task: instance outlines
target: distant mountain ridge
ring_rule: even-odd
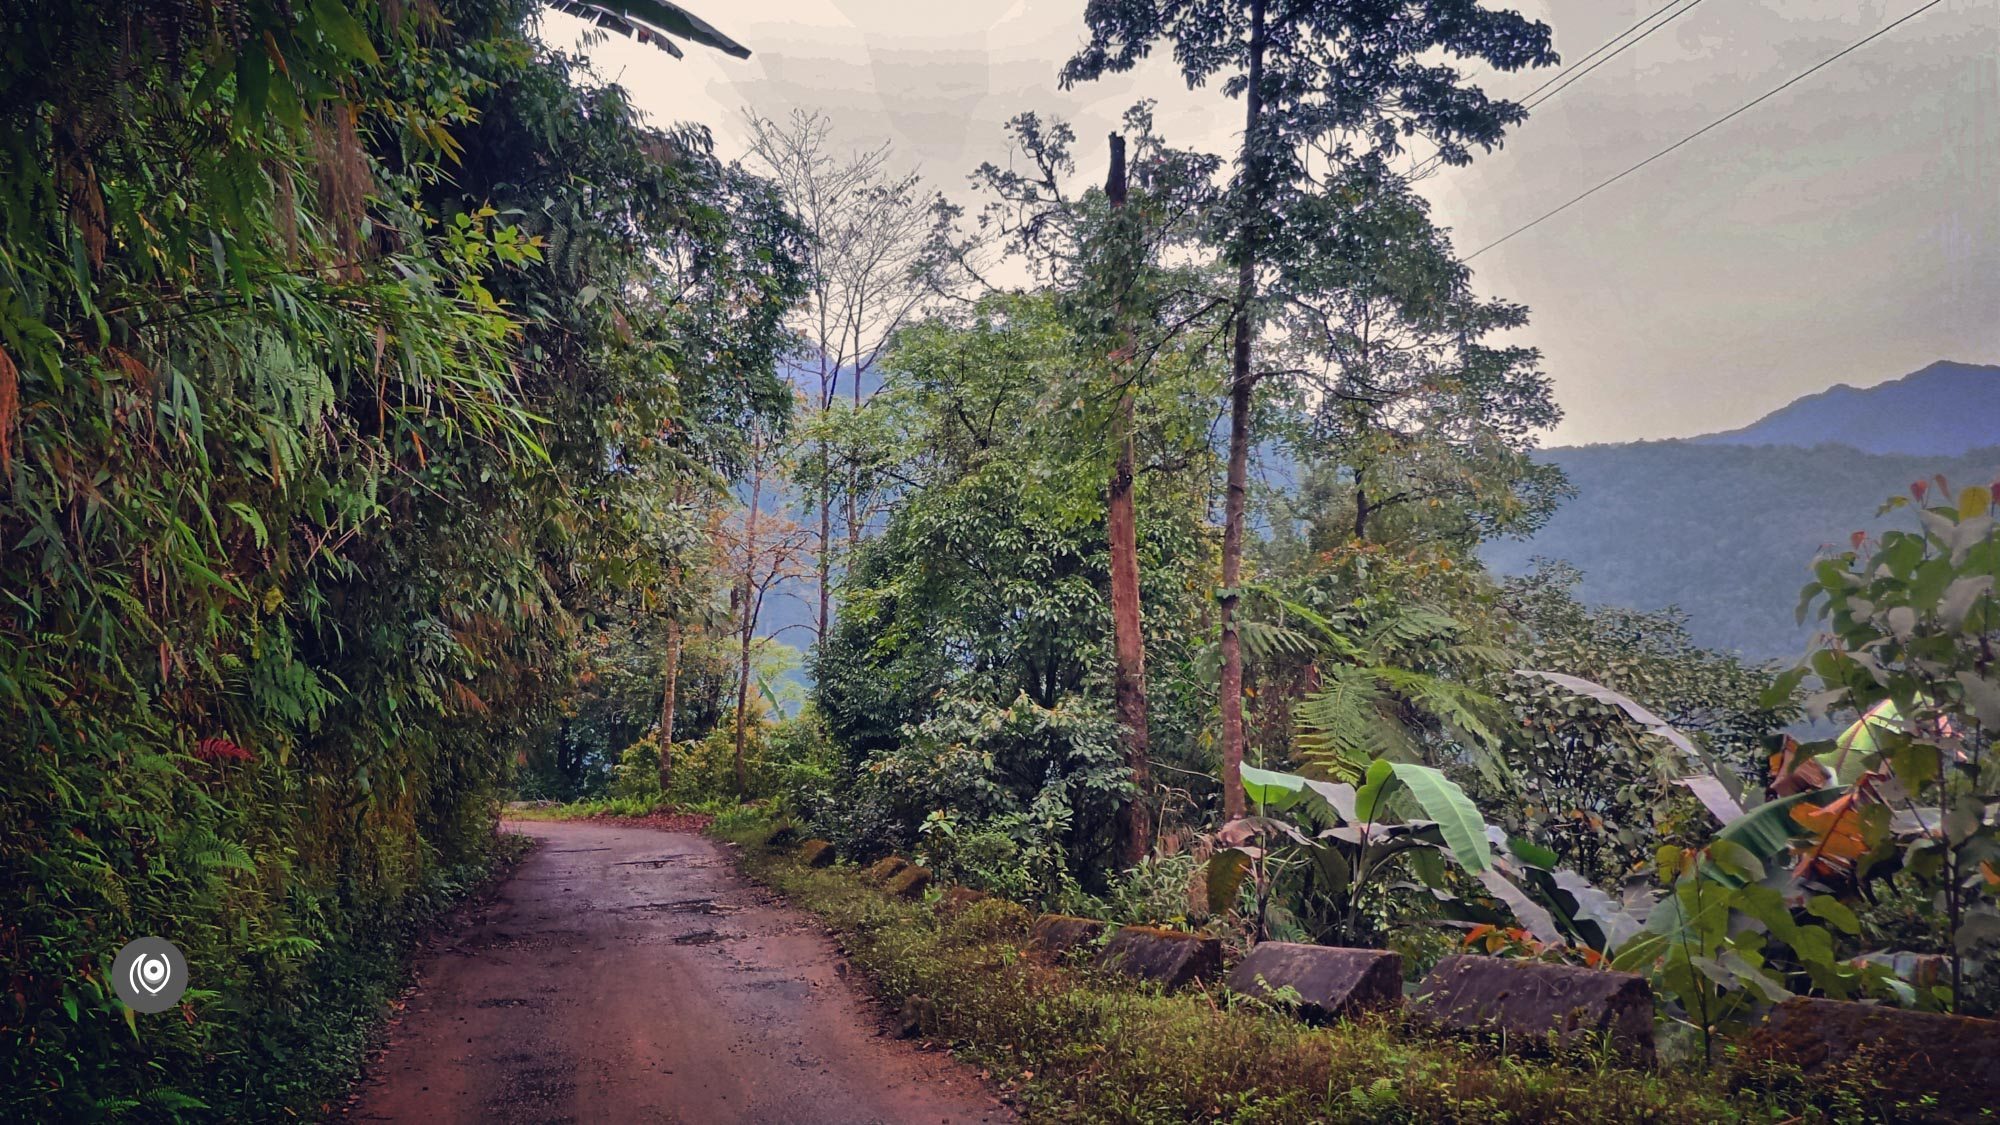
[[[1906,493],[1912,482],[1943,474],[1954,484],[1992,482],[2000,472],[2000,367],[1940,361],[1901,379],[1864,389],[1839,386],[1794,402],[1741,429],[1689,439],[1548,449],[1540,456],[1564,469],[1579,492],[1534,537],[1486,544],[1481,555],[1497,574],[1527,573],[1538,557],[1566,560],[1582,570],[1584,600],[1649,609],[1677,606],[1687,613],[1692,634],[1700,643],[1759,659],[1799,655],[1813,628],[1796,624],[1793,612],[1813,559],[1825,549],[1843,547],[1852,531],[1879,529],[1909,519],[1907,511],[1877,518],[1875,514],[1887,497]]]
[[[1689,439],[1696,444],[1815,446],[1821,444],[1840,444],[1871,453],[1957,456],[1984,446],[2000,444],[2000,367],[1941,360],[1902,378],[1862,389],[1842,383],[1816,394],[1805,396],[1743,428]]]

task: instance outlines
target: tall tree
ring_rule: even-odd
[[[866,397],[865,387],[891,337],[920,308],[929,290],[917,272],[929,230],[929,201],[923,197],[919,176],[892,172],[890,145],[840,154],[833,149],[831,121],[816,112],[796,111],[784,122],[749,114],[752,160],[770,177],[805,227],[809,240],[808,290],[789,322],[801,340],[805,363],[817,378],[811,420],[813,456],[801,462],[801,482],[811,491],[818,518],[815,563],[818,601],[815,636],[824,639],[830,616],[835,554],[834,508],[842,504],[847,551],[859,544],[870,515],[868,475],[842,445],[842,419],[835,417],[841,380],[848,380],[850,408],[858,416]]]
[[[1322,551],[1352,541],[1438,542],[1463,554],[1491,535],[1531,533],[1542,524],[1569,490],[1561,469],[1532,460],[1537,434],[1562,418],[1535,348],[1489,344],[1489,336],[1526,325],[1528,311],[1515,303],[1478,297],[1445,232],[1432,223],[1426,202],[1378,163],[1351,170],[1340,189],[1301,204],[1326,213],[1310,224],[1331,233],[1292,272],[1303,283],[1275,316],[1300,363],[1296,412],[1306,423],[1298,446],[1310,468],[1307,492],[1339,492],[1338,502],[1315,504],[1317,517],[1339,515],[1343,526],[1319,528]]]
[[[1328,178],[1358,163],[1394,155],[1408,136],[1427,136],[1444,163],[1467,164],[1473,146],[1492,149],[1505,128],[1526,116],[1519,104],[1490,98],[1440,57],[1481,60],[1500,71],[1555,62],[1548,27],[1511,11],[1490,11],[1474,0],[1091,0],[1084,15],[1091,39],[1063,68],[1064,87],[1132,69],[1161,41],[1171,42],[1185,80],[1194,89],[1223,74],[1222,92],[1244,100],[1244,124],[1222,237],[1224,258],[1234,270],[1234,337],[1228,392],[1230,429],[1220,590],[1222,751],[1225,816],[1238,817],[1246,811],[1240,773],[1244,743],[1242,646],[1238,622],[1253,397],[1263,373],[1253,363],[1269,307],[1291,295],[1286,266],[1324,233],[1303,228],[1298,203],[1319,193]]]
[[[1125,134],[1110,134],[1110,163],[1103,193],[1072,194],[1064,181],[1074,172],[1071,127],[1023,113],[1009,127],[1030,171],[983,166],[974,179],[991,197],[980,224],[1056,289],[1063,314],[1094,361],[1079,363],[1061,386],[1083,409],[1069,442],[1081,441],[1105,466],[1105,520],[1109,560],[1114,702],[1133,790],[1118,815],[1118,856],[1128,866],[1151,852],[1150,759],[1136,492],[1142,430],[1158,424],[1161,403],[1151,403],[1151,417],[1141,418],[1141,401],[1167,368],[1189,357],[1179,340],[1224,326],[1202,284],[1204,254],[1192,253],[1213,201],[1214,160],[1169,148],[1153,129],[1150,104],[1144,102],[1127,112],[1124,123],[1135,139],[1129,164]],[[975,255],[962,245],[940,255],[945,262],[966,262]],[[1157,449],[1155,455],[1186,464],[1189,450]]]
[[[1123,732],[1126,762],[1134,792],[1120,807],[1117,827],[1119,859],[1129,866],[1146,859],[1152,844],[1151,820],[1145,804],[1150,782],[1144,646],[1134,494],[1136,393],[1127,385],[1119,394],[1112,427],[1113,460],[1107,488],[1107,522],[1114,656],[1114,707]],[[1105,277],[1115,292],[1111,313],[1115,345],[1110,366],[1120,370],[1135,359],[1136,344],[1128,306],[1129,284],[1123,275],[1129,271],[1131,249],[1138,241],[1129,230],[1128,181],[1125,138],[1116,132],[1110,135],[1110,162],[1105,192],[1111,211],[1110,234],[1112,276]]]

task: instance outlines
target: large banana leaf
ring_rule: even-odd
[[[1305,779],[1296,775],[1265,770],[1245,765],[1240,767],[1240,777],[1246,796],[1267,810],[1281,810],[1289,807],[1299,799],[1306,783]]]
[[[1506,904],[1517,920],[1540,941],[1555,945],[1567,945],[1569,939],[1548,910],[1534,901],[1517,885],[1496,868],[1488,867],[1477,871],[1476,875],[1489,892]]]
[[[1398,782],[1409,791],[1428,819],[1434,820],[1461,867],[1476,876],[1493,866],[1493,857],[1484,819],[1475,805],[1460,787],[1435,768],[1412,763],[1378,762],[1376,766],[1387,765]]]
[[[584,3],[577,0],[549,0],[552,7],[661,49],[676,57],[683,57],[683,53],[668,36],[675,36],[716,49],[737,58],[749,58],[750,50],[678,5],[660,0],[614,0],[602,3]]]
[[[1439,770],[1419,764],[1378,759],[1369,764],[1363,784],[1358,791],[1349,786],[1315,782],[1293,774],[1243,767],[1241,771],[1246,794],[1269,809],[1283,809],[1310,792],[1324,802],[1347,824],[1367,824],[1378,821],[1391,796],[1406,790],[1428,820],[1434,822],[1443,841],[1466,871],[1475,875],[1495,865],[1484,818],[1466,793]]]
[[[1767,802],[1727,825],[1716,834],[1712,843],[1738,844],[1766,866],[1788,849],[1793,841],[1811,834],[1791,816],[1792,809],[1802,803],[1824,804],[1846,792],[1846,787],[1835,786],[1790,796]],[[1711,872],[1728,885],[1741,885],[1741,879],[1719,869]]]
[[[1723,767],[1689,738],[1662,718],[1626,695],[1584,678],[1558,673],[1529,669],[1517,669],[1515,674],[1542,679],[1570,691],[1616,707],[1650,733],[1666,741],[1680,751],[1686,763],[1701,768],[1707,772],[1681,780],[1722,823],[1740,818],[1744,796],[1742,781]]]

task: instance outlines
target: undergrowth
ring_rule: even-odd
[[[324,950],[306,976],[307,984],[245,1034],[237,1051],[219,1058],[242,1082],[212,1105],[219,1120],[247,1120],[270,1116],[274,1108],[306,1120],[327,1111],[358,1073],[381,1028],[386,1007],[410,980],[410,956],[417,941],[447,914],[505,877],[533,845],[527,837],[502,833],[482,858],[444,871],[408,900],[406,912],[351,940]]]
[[[558,804],[517,803],[508,805],[502,812],[509,819],[552,821],[584,820],[606,817],[645,817],[664,810],[658,797],[613,797],[609,798],[590,799]]]
[[[681,804],[666,802],[655,796],[591,799],[559,804],[511,804],[503,810],[507,819],[538,821],[608,820],[644,822],[650,826],[692,831],[712,830],[725,834],[735,834],[766,826],[770,823],[770,813],[762,806],[740,804],[733,800],[720,799]]]
[[[487,848],[462,863],[441,867],[406,894],[396,908],[323,941],[300,961],[295,975],[283,987],[241,991],[227,1000],[132,1021],[125,1063],[143,1092],[131,1098],[103,1097],[93,1109],[69,1107],[52,1116],[26,1101],[13,1107],[22,1120],[88,1120],[125,1115],[157,1121],[213,1121],[312,1120],[325,1115],[357,1076],[390,1002],[409,980],[409,957],[416,941],[445,915],[504,876],[532,845],[524,836],[498,834]],[[204,1051],[195,1055],[182,1040],[197,1033]],[[44,1101],[53,1096],[25,1090],[17,1092]]]
[[[762,833],[747,828],[726,835],[741,845],[745,871],[821,917],[840,934],[852,962],[868,974],[887,1003],[915,1012],[925,1034],[951,1043],[957,1056],[989,1071],[1029,1121],[1102,1122],[1219,1121],[1248,1122],[1625,1122],[1829,1121],[1848,1116],[1801,1104],[1798,1095],[1736,1089],[1720,1073],[1635,1071],[1614,1066],[1608,1058],[1532,1059],[1504,1055],[1486,1046],[1425,1035],[1386,1016],[1315,1028],[1222,989],[1171,994],[1076,967],[1046,967],[1021,953],[1031,915],[1012,903],[988,899],[942,921],[924,904],[898,902],[861,883],[852,867],[813,870],[760,846]]]

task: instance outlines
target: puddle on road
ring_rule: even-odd
[[[658,902],[641,903],[621,908],[628,911],[662,911],[674,913],[697,913],[707,915],[728,915],[738,913],[741,908],[717,903],[709,899],[684,899]]]
[[[517,998],[491,998],[477,1002],[476,1007],[483,1009],[532,1006],[536,1002],[527,999]]]
[[[612,866],[639,866],[653,868],[659,868],[671,865],[687,866],[694,868],[708,868],[714,865],[707,862],[689,862],[693,857],[683,854],[678,854],[659,857],[629,861],[620,861]]]
[[[671,940],[675,945],[701,945],[717,943],[729,939],[729,935],[724,935],[712,930],[700,930],[674,936]]]

